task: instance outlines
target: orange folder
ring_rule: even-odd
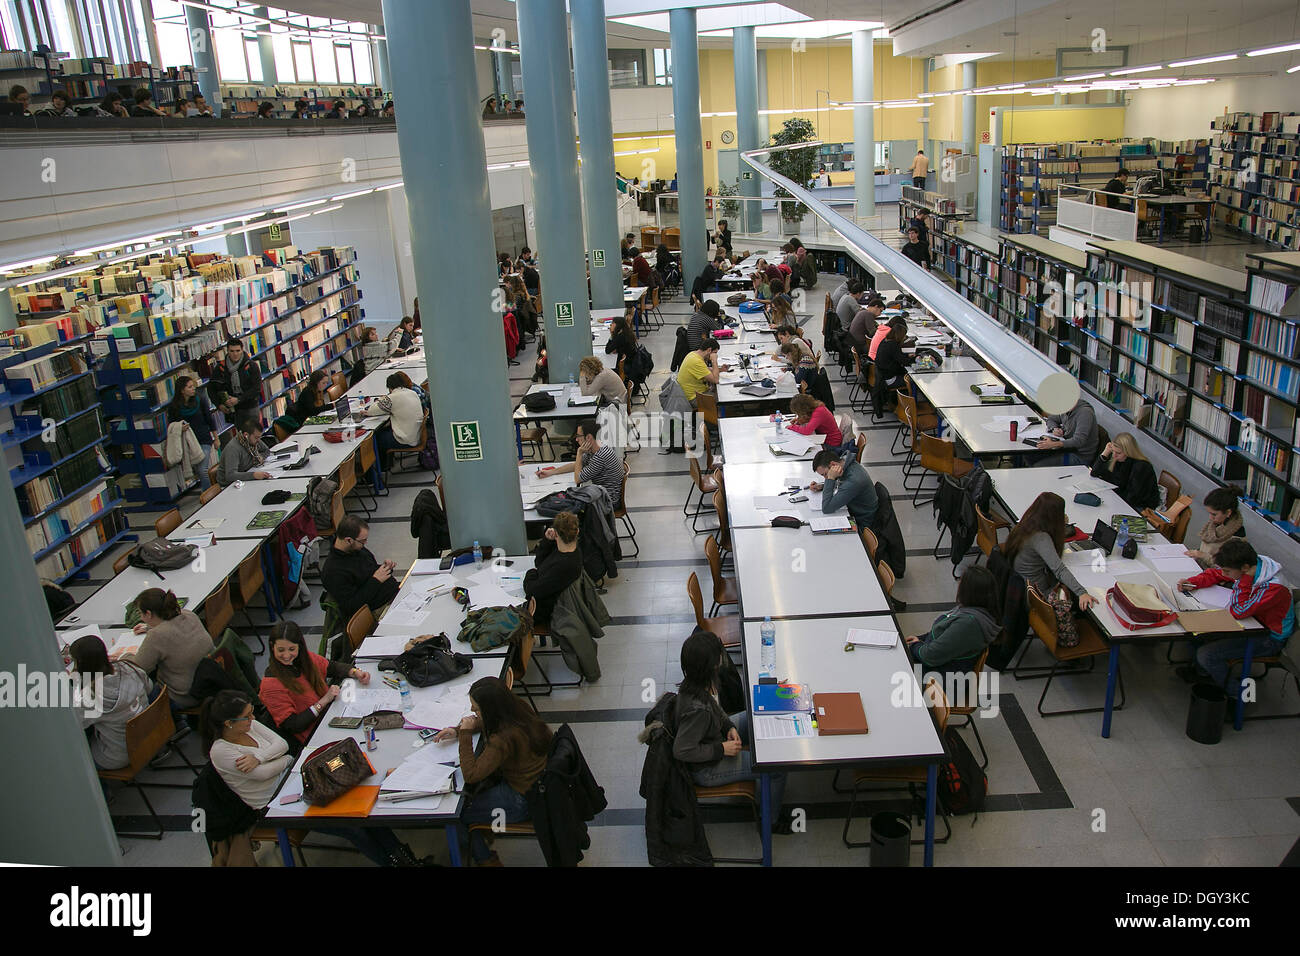
[[[368,817],[378,798],[380,790],[380,785],[361,785],[354,788],[327,805],[309,807],[303,816],[344,817]]]

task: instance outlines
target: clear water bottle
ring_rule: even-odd
[[[770,617],[765,617],[760,629],[761,639],[761,676],[773,676],[775,665],[775,627]]]
[[[784,417],[779,413],[777,413],[775,421],[775,430],[777,435],[782,435],[784,432]]]
[[[410,712],[414,707],[413,700],[409,684],[404,676],[398,676],[398,686],[401,702],[401,708],[403,712]]]
[[[572,386],[575,384],[575,378],[574,374],[570,373],[568,381],[569,385]]]
[[[1123,518],[1121,522],[1117,535],[1115,547],[1118,551],[1122,551],[1127,545],[1130,539],[1129,525],[1128,518]]]
[[[476,570],[481,569],[483,565],[482,553],[479,541],[475,540],[473,543],[473,557]]]

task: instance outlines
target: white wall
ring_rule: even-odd
[[[1227,112],[1300,111],[1300,77],[1282,72],[1278,76],[1223,79],[1211,84],[1162,90],[1151,90],[1132,93],[1125,117],[1125,135],[1132,137],[1150,136],[1168,140],[1208,137],[1210,120]]]

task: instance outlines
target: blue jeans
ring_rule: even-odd
[[[1196,652],[1196,659],[1201,668],[1210,674],[1216,685],[1223,686],[1227,682],[1229,674],[1228,664],[1229,660],[1240,660],[1244,658],[1247,646],[1251,646],[1252,658],[1277,654],[1284,644],[1267,635],[1229,637],[1211,641],[1202,645]],[[1231,697],[1236,698],[1239,686],[1229,691]]]
[[[497,814],[498,810],[504,813],[504,823],[515,823],[531,819],[530,809],[525,795],[521,794],[507,783],[503,781],[476,793],[461,815],[461,821],[468,828],[469,824],[491,823],[500,818]],[[469,848],[472,858],[480,863],[489,859],[491,852],[483,835],[477,831],[469,835]]]
[[[692,777],[697,784],[708,787],[714,787],[729,783],[759,779],[759,774],[753,770],[752,755],[748,749],[743,749],[734,756],[724,756],[717,764],[692,770]],[[786,777],[784,773],[770,773],[772,811],[774,816],[781,809]],[[751,741],[749,712],[743,711],[729,716],[743,743],[747,748]]]

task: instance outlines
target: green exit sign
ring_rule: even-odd
[[[753,176],[753,171],[744,171],[742,174],[742,180],[752,180]]]
[[[556,302],[555,309],[556,323],[557,327],[570,327],[574,326],[574,307],[572,302]]]
[[[453,456],[456,461],[474,461],[483,459],[480,426],[479,420],[473,421],[451,422],[450,426],[453,439]]]
[[[593,267],[599,268],[605,266],[605,251],[602,249],[597,249],[592,251],[592,261]]]

